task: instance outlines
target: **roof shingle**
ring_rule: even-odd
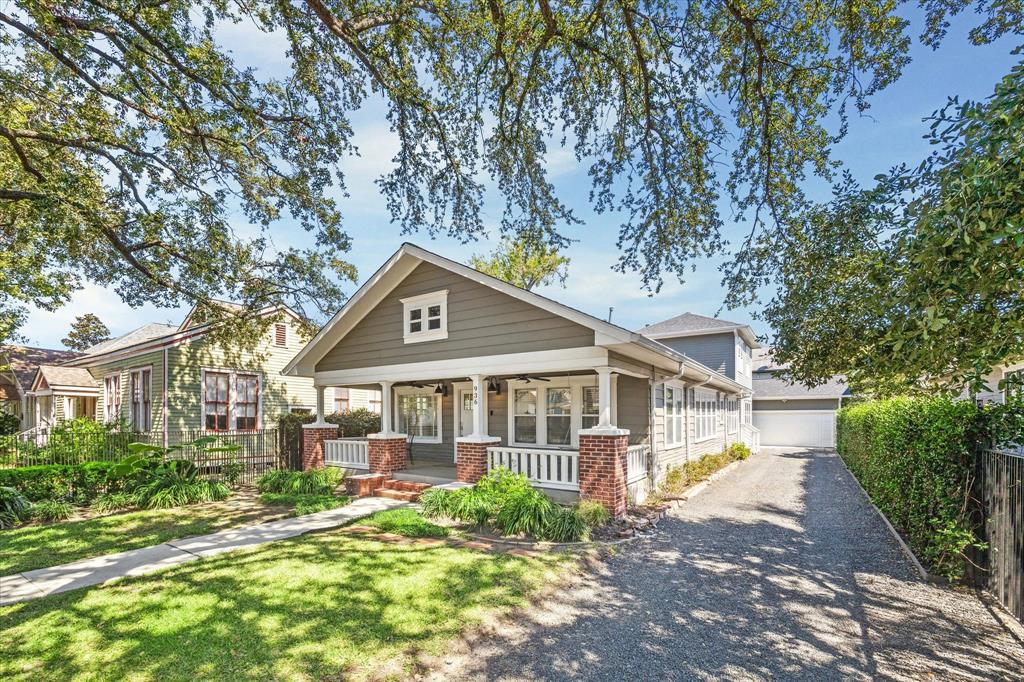
[[[47,364],[51,365],[67,361],[80,356],[81,354],[73,351],[59,350],[34,347],[9,345],[4,347],[0,351],[0,356],[6,356],[11,368],[11,372],[14,374],[23,393],[30,390],[37,369],[40,365]]]

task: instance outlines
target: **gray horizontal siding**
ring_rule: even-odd
[[[316,371],[324,371],[416,362],[444,360],[510,353],[532,352],[592,346],[594,342],[593,330],[502,293],[429,263],[421,263],[334,347],[316,366]],[[406,344],[403,339],[403,308],[400,299],[448,289],[448,339]]]
[[[726,333],[710,334],[686,337],[657,339],[659,342],[719,372],[732,379],[736,379],[736,354],[734,333],[730,331]]]
[[[623,375],[616,377],[616,413],[617,427],[630,430],[629,439],[630,444],[640,444],[649,442],[650,428],[650,397],[648,380]]]

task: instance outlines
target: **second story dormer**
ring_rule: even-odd
[[[704,316],[688,312],[644,327],[640,333],[688,356],[693,359],[747,387],[752,386],[752,350],[762,347],[749,325]]]

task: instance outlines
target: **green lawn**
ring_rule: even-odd
[[[0,608],[0,679],[257,680],[401,678],[411,671],[415,653],[440,654],[458,633],[487,615],[523,604],[527,596],[549,581],[565,560],[556,557],[528,558],[482,552],[445,545],[397,544],[357,538],[338,531],[305,536],[180,566],[158,574]]]
[[[162,543],[170,540],[209,533],[227,528],[286,516],[296,513],[309,513],[307,509],[293,508],[285,499],[270,505],[248,499],[241,501],[230,499],[223,502],[164,510],[146,510],[102,517],[87,520],[44,525],[33,525],[0,531],[0,576],[58,565],[78,560]],[[342,497],[342,504],[348,501]]]

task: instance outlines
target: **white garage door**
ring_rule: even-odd
[[[835,447],[835,410],[753,410],[753,423],[760,431],[760,444],[766,446],[820,447],[829,448]]]

